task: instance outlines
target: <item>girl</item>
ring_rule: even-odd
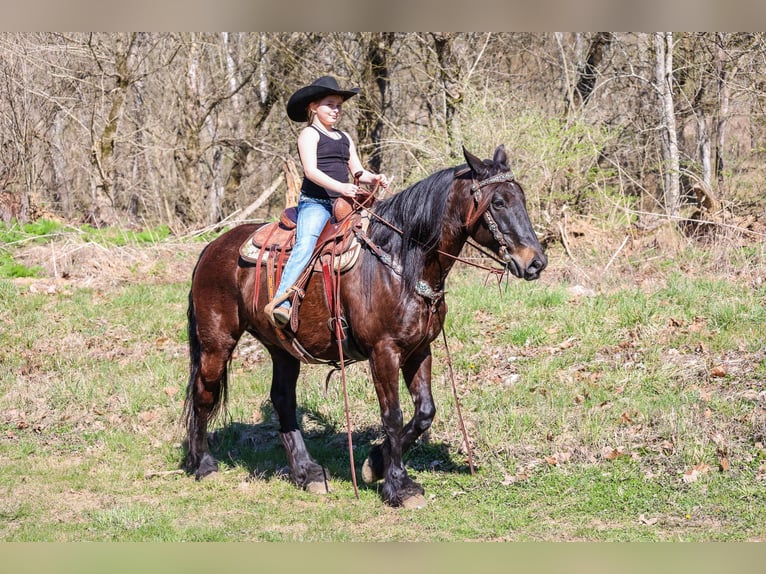
[[[358,182],[388,187],[388,181],[385,175],[372,173],[364,169],[358,156],[353,142],[346,132],[334,128],[341,116],[343,102],[359,92],[359,88],[342,90],[333,76],[322,76],[309,85],[299,89],[290,98],[287,105],[288,117],[294,121],[304,121],[308,124],[301,132],[298,139],[298,150],[304,174],[298,205],[295,245],[285,266],[273,300],[263,309],[274,327],[282,328],[290,321],[292,286],[306,266],[311,257],[319,235],[332,214],[332,208],[335,198],[342,196],[354,198],[359,188],[348,180],[348,173],[362,172]]]

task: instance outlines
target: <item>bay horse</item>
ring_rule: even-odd
[[[425,504],[424,488],[409,477],[401,457],[431,424],[436,412],[431,390],[432,342],[441,331],[447,311],[444,295],[445,280],[468,238],[493,252],[512,275],[527,280],[537,279],[548,262],[527,214],[524,192],[510,170],[504,145],[499,145],[492,160],[481,160],[463,148],[466,164],[442,170],[373,205],[365,246],[356,265],[344,273],[339,289],[339,302],[351,339],[360,357],[368,361],[380,409],[384,441],[371,449],[361,472],[367,484],[383,479],[382,498],[390,506],[418,507]],[[247,265],[239,258],[239,248],[260,224],[241,224],[218,237],[204,248],[193,271],[188,306],[190,369],[184,411],[188,439],[187,470],[199,479],[217,470],[217,462],[208,448],[207,426],[227,398],[227,368],[240,337],[247,331],[263,344],[272,359],[271,401],[279,419],[279,434],[287,454],[293,482],[311,492],[327,492],[327,471],[309,455],[296,416],[296,385],[302,361],[286,348],[283,335],[268,321],[263,309],[268,302],[267,273],[257,273],[257,266]],[[328,324],[331,317],[320,274],[314,273],[305,287],[295,339],[312,357],[331,363],[340,360],[341,352]],[[415,405],[412,419],[404,425],[399,394],[399,371]]]

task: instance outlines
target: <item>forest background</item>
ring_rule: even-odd
[[[629,226],[654,233],[668,227],[686,234],[714,231],[763,239],[760,159],[763,155],[766,33],[137,33],[3,33],[0,42],[0,217],[25,221],[43,216],[92,225],[167,226],[174,234],[249,218],[271,219],[295,193],[298,125],[287,120],[283,105],[294,90],[323,74],[334,74],[343,86],[361,86],[361,94],[348,105],[341,126],[354,135],[367,168],[391,175],[394,192],[440,168],[462,162],[461,145],[484,157],[502,142],[509,149],[514,169],[527,191],[530,212],[545,243],[586,231],[567,228],[568,217],[583,218],[599,226]]]

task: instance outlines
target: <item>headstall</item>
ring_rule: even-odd
[[[489,206],[492,195],[483,193],[482,188],[493,184],[507,182],[515,182],[515,177],[511,171],[500,173],[478,182],[474,179],[470,189],[471,194],[474,200],[467,216],[465,226],[469,227],[475,223],[479,217],[483,216],[490,232],[500,246],[498,254],[504,262],[508,263],[511,259],[507,244],[496,222],[489,211]]]

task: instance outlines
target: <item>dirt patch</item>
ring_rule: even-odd
[[[169,283],[190,278],[196,260],[204,245],[196,243],[165,243],[143,246],[105,247],[96,243],[67,240],[50,242],[44,245],[33,245],[20,249],[14,257],[29,268],[38,267],[44,269],[44,278],[22,278],[15,280],[17,284],[29,285],[31,291],[53,293],[67,285],[98,289],[118,286],[122,284],[149,281],[156,283]]]

